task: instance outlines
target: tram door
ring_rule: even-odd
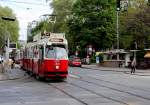
[[[39,62],[38,60],[39,63],[38,65],[39,67],[38,66],[39,70],[38,71],[40,76],[44,76],[44,47],[45,46],[41,45],[39,47]]]

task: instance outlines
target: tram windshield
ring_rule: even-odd
[[[55,59],[67,59],[68,57],[68,55],[66,49],[62,46],[46,46],[45,53],[46,58]]]

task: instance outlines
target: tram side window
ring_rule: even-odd
[[[20,59],[24,58],[23,57],[23,53],[21,51],[20,53]]]
[[[39,54],[39,58],[42,59],[44,58],[44,47],[42,46],[40,46],[40,47],[39,51],[40,49]]]
[[[38,53],[39,55],[39,51],[37,47],[37,45],[34,49],[34,55],[33,53],[34,58],[39,58]]]
[[[24,58],[27,58],[27,49],[25,49],[24,54]]]
[[[28,58],[31,58],[31,52],[29,48],[28,51]]]

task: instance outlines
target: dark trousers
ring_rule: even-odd
[[[135,73],[135,68],[136,70],[135,66],[131,66],[131,73]]]

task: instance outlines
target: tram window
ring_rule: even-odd
[[[46,46],[45,53],[46,58],[52,58],[63,59],[67,59],[68,57],[66,49],[65,50],[64,45],[62,45],[58,47],[58,46],[53,45],[51,46]]]
[[[46,54],[46,58],[55,58],[55,52],[52,46],[46,46],[45,54],[46,52],[45,56]]]
[[[68,57],[66,49],[62,48],[56,47],[56,58],[59,59],[67,59]]]

